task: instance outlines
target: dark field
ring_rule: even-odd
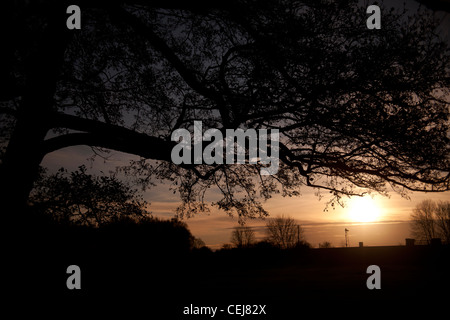
[[[268,319],[303,318],[305,311],[318,311],[322,314],[332,314],[336,311],[361,306],[373,311],[379,311],[384,309],[414,312],[418,307],[434,310],[446,307],[450,282],[449,269],[449,250],[448,246],[380,247],[316,249],[302,248],[282,251],[271,247],[223,250],[214,252],[204,249],[185,251],[172,248],[148,247],[139,242],[132,244],[124,238],[113,245],[86,236],[78,241],[62,236],[63,240],[43,235],[42,239],[31,243],[12,254],[13,258],[6,263],[9,269],[7,280],[13,284],[9,295],[10,301],[35,305],[45,313],[54,310],[54,306],[65,306],[65,310],[85,310],[114,313],[118,310],[140,314],[145,313],[149,319],[184,319],[183,311],[185,306],[216,306],[225,310],[229,304],[245,304],[268,305],[265,309],[266,315],[253,316],[258,319]],[[81,290],[69,290],[66,286],[66,268],[74,263],[81,268]],[[381,270],[381,290],[369,290],[365,283],[369,276],[366,272],[368,265],[378,265]],[[235,315],[217,314],[214,318],[238,319],[242,317]],[[193,318],[210,318],[210,315],[198,315]]]

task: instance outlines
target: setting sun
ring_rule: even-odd
[[[358,222],[369,222],[378,221],[380,214],[380,210],[375,201],[371,197],[365,196],[367,197],[360,197],[352,198],[349,203],[348,216],[351,221]]]

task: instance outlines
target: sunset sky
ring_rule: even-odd
[[[410,199],[404,198],[392,191],[389,198],[379,195],[373,195],[373,199],[354,205],[361,200],[348,199],[346,207],[338,207],[324,211],[327,200],[327,193],[322,193],[324,198],[318,199],[315,189],[304,187],[301,191],[303,195],[293,198],[285,198],[276,195],[264,204],[265,209],[269,212],[271,217],[282,215],[294,217],[304,229],[306,239],[312,246],[317,247],[322,241],[329,241],[336,247],[345,245],[344,229],[349,228],[350,246],[358,246],[359,241],[369,246],[405,244],[405,238],[411,237],[410,231],[409,216],[416,204],[426,199],[450,201],[450,192],[440,193],[428,193],[412,192],[408,194]],[[69,170],[76,170],[78,166],[85,164],[91,173],[101,174],[100,171],[106,174],[117,166],[127,165],[130,160],[139,158],[122,153],[114,151],[107,155],[109,160],[98,158],[93,162],[86,160],[94,154],[89,147],[79,146],[59,150],[48,155],[44,159],[42,165],[52,171],[56,170],[62,166]],[[201,214],[185,220],[194,236],[201,238],[208,246],[214,249],[218,249],[225,243],[229,243],[232,229],[238,225],[237,218],[230,217],[224,212],[212,208],[211,214]],[[151,204],[149,208],[153,215],[168,219],[174,216],[175,209],[179,204],[179,196],[169,191],[168,186],[158,185],[145,192],[143,197]],[[261,240],[265,237],[264,230],[265,221],[260,219],[248,220],[247,225],[255,228],[257,240]]]

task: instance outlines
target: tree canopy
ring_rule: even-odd
[[[87,173],[86,166],[80,166],[79,169],[69,174],[64,168],[59,169],[55,174],[47,175],[44,171],[36,182],[29,199],[30,203],[35,210],[40,211],[44,214],[50,215],[52,219],[64,224],[70,224],[98,227],[127,219],[138,221],[151,216],[147,209],[148,203],[144,201],[138,191],[119,179],[113,173],[109,176],[97,176]]]
[[[38,4],[16,3],[8,5],[5,23],[18,32],[5,39],[2,79],[1,103],[2,131],[1,196],[10,204],[25,203],[38,173],[39,164],[46,154],[64,147],[83,145],[120,151],[140,156],[142,160],[131,163],[125,171],[137,177],[147,186],[160,179],[169,181],[180,195],[182,203],[178,209],[179,215],[188,215],[207,209],[205,194],[214,187],[222,196],[213,205],[241,218],[268,215],[260,202],[277,192],[287,196],[298,196],[303,185],[330,192],[330,202],[339,201],[342,196],[360,194],[371,190],[384,193],[391,188],[401,193],[406,190],[439,192],[449,190],[449,45],[438,35],[436,19],[424,9],[415,14],[383,8],[381,30],[366,29],[366,8],[354,1],[266,1],[244,0],[223,1],[203,6],[196,2],[168,2],[124,1],[82,3],[82,30],[67,30],[64,3],[42,2]],[[202,121],[204,129],[278,129],[280,134],[280,168],[276,175],[260,176],[260,164],[226,165],[205,164],[175,165],[171,160],[171,133],[178,128],[192,129],[195,120]]]

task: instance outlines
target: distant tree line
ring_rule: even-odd
[[[258,245],[265,244],[284,249],[289,249],[301,246],[309,246],[305,239],[303,228],[291,217],[283,216],[268,219],[265,226],[266,237],[263,241],[258,243],[255,236],[255,232],[251,227],[245,226],[238,226],[233,229],[231,239],[231,243],[234,247],[241,248],[249,248]],[[229,245],[225,245],[224,248],[229,248]]]
[[[322,243],[319,243],[318,247],[321,248],[332,248],[333,246],[331,242],[327,241],[323,241]]]
[[[413,237],[419,240],[425,241],[429,244],[433,238],[440,238],[445,243],[450,244],[450,201],[441,201],[437,202],[430,200],[424,200],[416,206],[410,216],[412,222],[411,224]]]

